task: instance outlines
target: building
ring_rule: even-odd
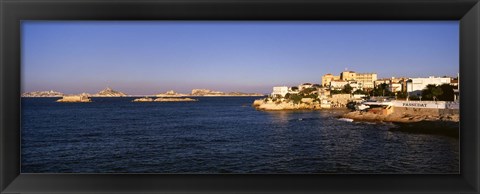
[[[322,76],[322,81],[321,85],[325,87],[330,86],[330,82],[336,80],[340,80],[340,76],[335,76],[331,74],[324,74],[326,75]]]
[[[390,78],[381,78],[383,79],[378,79],[374,81],[374,87],[377,87],[382,84],[387,84],[387,85],[393,82],[392,81]]]
[[[449,77],[437,77],[431,76],[427,78],[411,78],[406,82],[407,88],[407,92],[411,95],[416,95],[421,94],[421,91],[426,88],[426,86],[431,84],[434,85],[450,84],[451,78]]]
[[[285,95],[289,92],[289,88],[286,86],[275,86],[277,87],[273,87],[273,93],[272,91],[271,96],[278,96],[285,97]]]
[[[363,88],[374,88],[375,84],[374,84],[377,79],[377,74],[375,73],[357,73],[353,71],[343,71],[342,73],[341,71],[340,79],[346,81],[355,81],[363,86],[361,87]]]
[[[331,88],[329,89],[335,90],[339,90],[343,89],[345,85],[349,84],[349,82],[348,81],[338,80],[334,80],[336,81],[331,81],[329,87]]]
[[[402,84],[400,83],[393,83],[393,82],[388,85],[388,90],[391,92],[401,92],[402,90]]]
[[[356,76],[355,81],[358,81],[356,82],[361,83],[363,88],[374,88],[374,83],[377,79],[377,74],[375,73],[357,73]]]
[[[298,94],[299,93],[299,89],[294,87],[289,87],[288,89],[288,93],[291,94]]]
[[[356,80],[356,73],[353,71],[344,71],[340,73],[340,79],[346,81],[352,81]]]
[[[305,89],[310,88],[314,85],[310,83],[304,83],[300,85],[299,84],[298,89],[301,91]]]

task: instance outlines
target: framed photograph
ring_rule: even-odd
[[[290,193],[412,193],[479,193],[478,177],[479,103],[480,3],[476,0],[454,1],[290,1],[104,1],[1,1],[1,64],[0,69],[1,193],[160,193],[181,192],[204,193],[218,192],[233,193],[285,192]]]

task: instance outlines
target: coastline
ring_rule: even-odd
[[[420,134],[441,135],[455,138],[459,138],[459,114],[430,114],[432,110],[418,109],[412,109],[409,111],[397,111],[387,115],[384,115],[367,112],[357,111],[349,112],[343,115],[339,118],[344,118],[353,119],[354,122],[362,121],[367,122],[389,122],[395,125],[388,130],[393,131],[399,131],[409,133]]]

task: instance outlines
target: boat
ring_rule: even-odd
[[[355,120],[348,118],[339,118],[338,120],[349,122],[353,122]]]
[[[363,104],[359,104],[361,105],[356,105],[355,108],[357,110],[361,110],[359,111],[365,110],[369,108],[370,108],[370,106]]]

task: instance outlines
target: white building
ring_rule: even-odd
[[[289,88],[286,86],[275,86],[277,87],[273,87],[273,93],[272,91],[271,95],[274,96],[280,95],[281,97],[285,97],[285,95],[289,92]]]
[[[407,82],[407,92],[411,95],[413,95],[420,94],[422,90],[426,88],[426,86],[431,84],[434,85],[450,84],[451,78],[449,77],[437,77],[431,76],[427,78],[410,78]]]
[[[330,89],[337,89],[335,90],[339,89],[337,90],[343,89],[345,85],[349,84],[349,82],[348,81],[338,80],[334,80],[336,81],[331,81],[330,84]]]
[[[401,92],[402,90],[402,84],[400,83],[390,83],[388,89],[390,92]]]

